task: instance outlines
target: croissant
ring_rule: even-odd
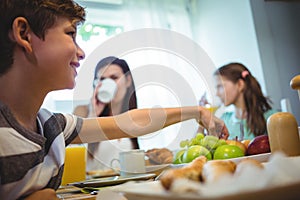
[[[202,169],[204,165],[207,161],[207,158],[204,156],[200,156],[187,165],[181,168],[175,169],[171,169],[167,170],[163,173],[161,178],[160,181],[163,187],[167,190],[168,190],[171,188],[172,184],[176,179],[185,178],[190,180],[199,181],[201,180],[201,175]]]
[[[214,160],[207,162],[203,167],[201,176],[202,176],[203,181],[207,183],[213,182],[217,180],[221,177],[225,175],[232,174],[234,173],[236,168],[236,164],[233,162],[229,160]]]

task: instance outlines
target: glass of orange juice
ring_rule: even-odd
[[[66,150],[65,161],[64,170],[62,178],[62,182],[61,185],[65,185],[72,182],[82,181],[86,179],[86,147],[83,145],[71,145],[67,147],[66,146]]]
[[[215,111],[220,107],[218,106],[214,106],[210,104],[205,104],[205,108],[209,110],[213,113],[217,112]]]

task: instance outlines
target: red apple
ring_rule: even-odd
[[[270,151],[269,139],[267,135],[261,135],[256,137],[252,140],[250,142],[247,149],[247,155],[253,155],[265,153],[269,153]]]

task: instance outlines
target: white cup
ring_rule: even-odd
[[[105,103],[109,103],[114,97],[116,93],[117,89],[117,85],[115,81],[109,78],[107,78],[102,81],[102,84],[98,91],[97,96],[97,97],[101,102]]]
[[[129,151],[120,152],[119,155],[119,159],[113,159],[111,162],[111,166],[114,170],[119,171],[120,175],[123,176],[128,176],[135,175],[141,173],[145,173],[145,154],[144,150],[131,150]],[[120,168],[120,170],[116,170],[113,166],[113,164],[115,161],[119,162]]]

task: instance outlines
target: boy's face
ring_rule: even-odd
[[[57,22],[53,27],[46,31],[45,40],[41,39],[34,35],[32,39],[32,44],[33,52],[37,61],[38,69],[39,76],[42,77],[46,87],[50,90],[69,89],[74,88],[75,84],[75,78],[77,75],[76,68],[79,67],[79,61],[83,59],[85,55],[81,48],[77,45],[75,40],[76,34],[76,24],[72,22],[66,18],[58,18]]]

